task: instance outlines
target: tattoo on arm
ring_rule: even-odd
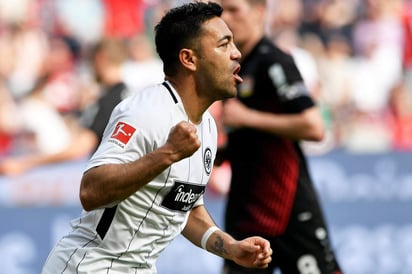
[[[227,254],[227,252],[224,248],[224,243],[223,238],[218,235],[217,234],[215,242],[213,243],[212,248],[213,252],[220,255]]]

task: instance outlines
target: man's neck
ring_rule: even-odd
[[[200,123],[204,112],[207,108],[204,107],[205,103],[203,101],[198,95],[197,90],[194,90],[196,86],[194,83],[189,83],[186,81],[181,81],[174,79],[171,77],[166,77],[166,79],[173,87],[179,95],[188,118],[192,123],[196,124]]]

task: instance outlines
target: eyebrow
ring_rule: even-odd
[[[232,38],[232,36],[230,35],[226,35],[224,36],[217,41],[220,42],[226,40],[230,41]]]

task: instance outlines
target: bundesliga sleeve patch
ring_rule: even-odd
[[[121,144],[126,145],[129,141],[136,130],[135,128],[128,124],[124,122],[118,122],[110,138],[119,141]]]

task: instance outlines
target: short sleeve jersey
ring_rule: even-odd
[[[83,213],[80,218],[72,222],[74,232],[60,242],[56,249],[65,255],[55,257],[57,267],[46,273],[62,273],[64,266],[78,269],[80,273],[134,273],[138,269],[137,273],[156,273],[155,262],[160,253],[184,228],[190,211],[193,207],[203,204],[203,196],[212,168],[216,153],[217,131],[215,122],[209,113],[205,111],[201,123],[197,125],[197,133],[202,145],[193,155],[173,164],[150,182],[126,199],[97,210]],[[165,144],[172,127],[183,120],[189,121],[178,93],[166,82],[143,90],[125,99],[114,109],[100,145],[90,160],[86,170],[100,165],[129,163],[142,157]]]

